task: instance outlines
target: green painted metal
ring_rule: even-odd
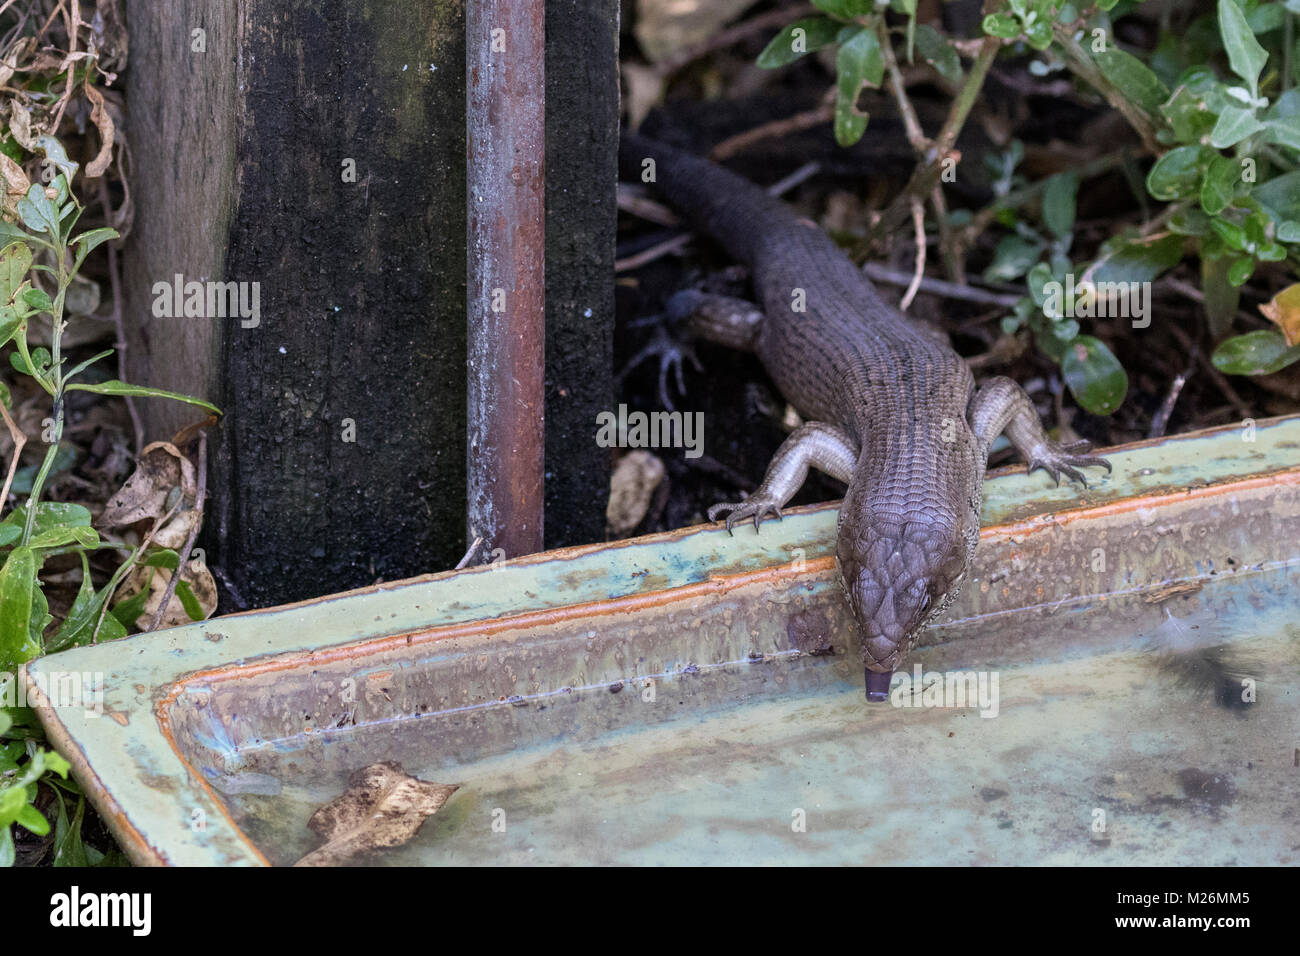
[[[697,528],[610,545],[541,554],[492,567],[442,574],[53,655],[27,666],[28,685],[57,688],[59,675],[103,674],[102,710],[37,701],[41,720],[136,861],[208,865],[292,862],[316,844],[304,822],[359,767],[384,759],[460,790],[414,841],[382,858],[391,863],[611,862],[1172,863],[1295,862],[1300,826],[1290,800],[1292,730],[1300,716],[1295,610],[1300,560],[1300,418],[1287,418],[1126,447],[1110,454],[1116,470],[1084,493],[1015,471],[986,482],[985,529],[968,589],[915,653],[926,673],[980,672],[1000,685],[995,718],[977,708],[868,706],[832,564],[834,507],[804,509],[755,532]],[[1237,684],[1178,664],[1215,647],[1259,689],[1256,703],[1225,702]]]

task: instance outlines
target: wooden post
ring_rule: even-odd
[[[125,257],[131,376],[140,383],[204,394],[227,412],[214,434],[208,524],[200,543],[224,587],[221,611],[273,604],[452,567],[464,552],[466,427],[465,25],[463,3],[377,4],[356,0],[127,0],[132,50],[127,92],[136,224]],[[601,0],[578,12],[576,0],[549,0],[547,83],[596,93],[590,108],[576,92],[558,101],[569,115],[548,114],[548,240],[547,493],[548,545],[600,539],[609,455],[592,442],[595,414],[610,405],[614,148],[617,126],[616,3]],[[181,282],[241,282],[250,315],[159,314],[157,287]],[[141,404],[150,438],[164,438],[195,417],[190,409],[152,400]],[[605,50],[578,41],[599,35]]]

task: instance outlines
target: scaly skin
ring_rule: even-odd
[[[948,344],[910,320],[882,299],[871,282],[821,230],[743,179],[704,160],[641,137],[627,135],[621,147],[624,174],[641,181],[645,157],[655,160],[655,190],[697,228],[713,237],[749,267],[762,313],[739,311],[730,327],[714,308],[695,326],[702,335],[732,345],[750,345],[785,397],[810,424],[795,432],[777,453],[759,490],[744,502],[710,508],[710,520],[727,511],[727,524],[774,514],[794,495],[812,465],[848,483],[838,518],[837,563],[858,628],[869,699],[885,699],[890,674],[903,662],[926,624],[945,609],[960,592],[978,541],[982,488],[990,443],[1003,430],[1032,466],[1084,480],[1073,465],[1110,465],[1077,446],[1061,447],[1049,441],[1027,397],[1015,383],[1000,377],[978,390],[966,364]]]

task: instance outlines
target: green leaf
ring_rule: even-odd
[[[1212,354],[1212,363],[1217,369],[1228,374],[1249,375],[1271,374],[1300,360],[1300,345],[1288,347],[1284,336],[1279,332],[1271,330],[1261,330],[1226,339]]]
[[[43,836],[49,833],[51,828],[49,823],[41,813],[33,806],[26,803],[19,812],[15,822],[39,836]]]
[[[867,126],[868,116],[857,109],[857,98],[864,84],[879,86],[883,78],[884,62],[878,39],[872,30],[861,29],[840,45],[836,58],[837,78],[837,91],[835,111],[835,133],[837,142],[842,146],[851,146],[861,138]]]
[[[175,572],[179,566],[179,554],[173,549],[158,549],[149,553],[140,563],[144,566],[149,567],[164,568]]]
[[[2,305],[0,309],[0,347],[6,345],[18,332],[24,320],[18,316],[12,305]]]
[[[808,53],[814,52],[832,44],[842,27],[842,23],[823,17],[807,17],[795,21],[780,31],[761,53],[756,62],[759,67],[769,69],[780,67],[795,61]]]
[[[1003,39],[1012,39],[1018,37],[1021,32],[1020,22],[1013,16],[1003,13],[993,13],[983,17],[982,28],[986,34]]]
[[[31,639],[30,628],[32,621],[33,591],[40,592],[36,575],[38,567],[37,555],[31,548],[17,547],[9,555],[0,573],[0,671],[13,671],[19,665],[40,656],[42,647]]]
[[[20,299],[30,314],[42,312],[53,313],[53,303],[47,293],[40,289],[34,288],[27,288],[21,294]]]
[[[1237,187],[1241,179],[1241,167],[1236,160],[1217,155],[1211,162],[1203,180],[1200,195],[1200,202],[1204,211],[1211,216],[1218,215],[1231,204]]]
[[[56,826],[53,866],[58,867],[88,867],[90,863],[81,835],[86,802],[83,796],[77,796],[77,807],[71,820],[67,818],[62,794],[59,794],[59,816]]]
[[[36,549],[48,549],[59,548],[74,543],[83,548],[96,549],[99,545],[99,535],[93,528],[77,527],[65,527],[51,530],[39,535],[34,535],[29,543],[29,547]]]
[[[1105,283],[1139,283],[1152,281],[1166,271],[1181,262],[1183,256],[1184,238],[1176,233],[1137,239],[1116,239],[1105,244],[1103,255],[1088,267],[1080,281],[1089,281],[1099,286]]]
[[[115,229],[105,227],[91,230],[81,234],[73,240],[73,244],[78,247],[77,252],[78,260],[82,259],[94,249],[103,243],[121,237]]]
[[[102,603],[97,597],[94,588],[87,558],[83,551],[79,556],[81,560],[83,576],[78,593],[64,620],[46,647],[47,653],[52,653],[88,640]]]
[[[152,577],[138,593],[120,602],[111,609],[111,613],[123,627],[129,628],[134,625],[143,612],[148,598]]]
[[[52,239],[57,240],[59,235],[58,220],[54,207],[46,196],[43,185],[33,184],[26,195],[18,203],[18,211],[23,224],[36,233],[47,233]]]
[[[1075,219],[1077,193],[1079,184],[1077,175],[1072,171],[1051,176],[1047,181],[1043,197],[1043,219],[1048,229],[1059,238],[1069,235],[1073,227]]]
[[[1000,282],[1012,281],[1026,274],[1039,259],[1043,250],[1042,245],[1025,239],[1018,235],[1009,235],[1002,238],[996,248],[993,259],[982,275],[986,282]]]
[[[57,450],[48,475],[53,476],[68,470],[76,464],[79,455],[77,447],[73,442],[61,442]],[[19,469],[15,473],[11,491],[20,494],[28,494],[31,490],[40,465],[32,464]]]
[[[1257,94],[1259,77],[1267,61],[1267,53],[1256,39],[1240,8],[1231,0],[1218,0],[1218,14],[1221,37],[1233,71],[1247,83],[1253,94]]]
[[[197,598],[194,594],[188,582],[179,579],[175,592],[191,621],[197,622],[204,619],[204,612]]]
[[[67,386],[67,390],[83,390],[98,394],[115,395],[124,395],[167,398],[198,406],[217,414],[221,414],[219,409],[210,403],[196,397],[149,387],[132,385],[116,380],[109,380],[99,383],[75,383]]]
[[[40,534],[54,528],[63,527],[91,527],[91,514],[84,506],[72,503],[52,502],[43,502],[38,504],[33,533]],[[23,505],[14,509],[0,524],[0,547],[4,547],[19,539],[26,519],[27,506]]]
[[[916,47],[922,58],[932,66],[942,77],[955,84],[961,82],[963,74],[959,58],[955,50],[945,37],[930,25],[918,24],[915,33]]]
[[[85,369],[99,361],[114,354],[116,349],[107,349],[84,361],[75,366],[64,375],[64,381],[67,382],[73,379]]]
[[[813,0],[813,5],[817,8],[834,16],[840,17],[846,20],[865,15],[872,10],[872,0]]]
[[[1241,287],[1250,278],[1254,270],[1254,262],[1251,257],[1247,256],[1233,260],[1228,270],[1227,277],[1230,284],[1235,287]]]
[[[1221,113],[1210,135],[1210,143],[1216,148],[1221,149],[1233,146],[1252,135],[1264,129],[1264,125],[1254,117],[1253,112],[1235,107],[1229,106]]]
[[[1253,188],[1252,195],[1266,210],[1276,222],[1291,221],[1300,221],[1300,170],[1278,176]]]
[[[1300,115],[1290,115],[1268,121],[1266,125],[1269,141],[1281,144],[1290,148],[1300,150]]]
[[[1119,408],[1127,391],[1128,379],[1124,369],[1106,345],[1092,336],[1078,335],[1066,349],[1062,361],[1062,372],[1070,391],[1082,407],[1093,414],[1109,415]]]
[[[6,303],[11,302],[26,279],[33,261],[32,253],[24,242],[12,242],[0,252],[0,301]]]
[[[1148,67],[1135,57],[1109,44],[1104,51],[1095,54],[1095,61],[1106,78],[1130,101],[1152,116],[1160,116],[1160,108],[1170,97],[1170,92],[1161,80]]]
[[[1196,144],[1209,134],[1216,122],[1216,115],[1205,107],[1202,99],[1185,84],[1179,86],[1168,101],[1160,107],[1160,112],[1168,122],[1176,140],[1181,143]]]
[[[1160,158],[1153,166],[1147,177],[1148,192],[1156,199],[1166,201],[1189,198],[1197,195],[1204,170],[1217,153],[1203,146],[1183,146],[1172,150]]]
[[[1198,207],[1187,206],[1178,209],[1170,216],[1168,223],[1171,231],[1181,235],[1190,236],[1203,236],[1210,230],[1210,218]]]
[[[43,152],[48,160],[58,168],[65,178],[65,186],[73,179],[78,168],[79,164],[70,160],[67,156],[63,146],[55,137],[48,135],[42,135],[35,140],[35,145],[39,151]]]

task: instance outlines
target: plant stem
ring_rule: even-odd
[[[46,386],[53,396],[53,435],[45,457],[34,481],[28,499],[21,545],[26,547],[33,536],[41,493],[58,452],[62,438],[64,418],[64,381],[61,368],[61,337],[63,329],[62,317],[66,293],[70,278],[66,270],[65,259],[66,253],[60,241],[54,251],[57,264],[58,292],[52,304],[51,355],[51,374],[53,378],[53,387]],[[30,357],[25,354],[25,335],[18,339],[30,367]]]

